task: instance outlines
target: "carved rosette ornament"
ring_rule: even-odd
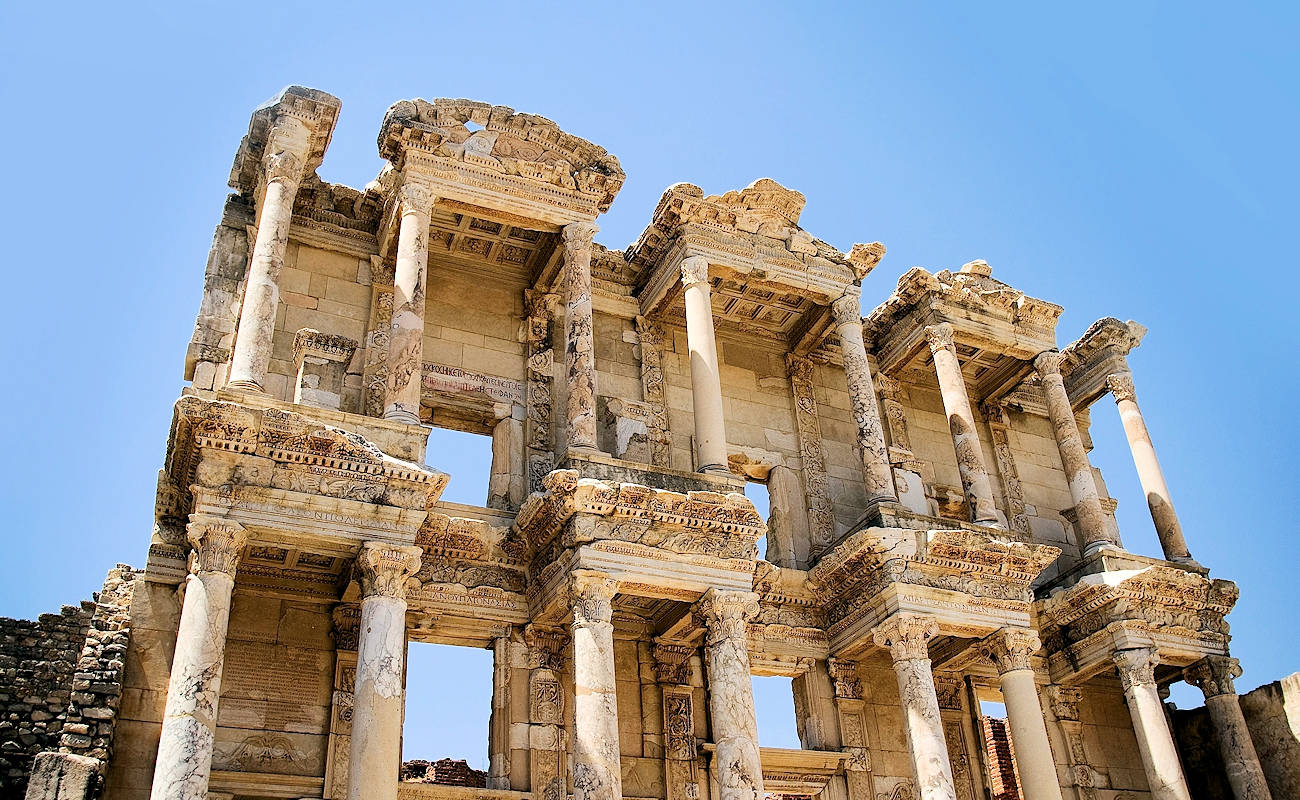
[[[705,625],[707,633],[706,643],[712,645],[724,640],[746,640],[748,632],[748,623],[759,615],[758,595],[752,592],[724,591],[710,588],[694,606],[694,614]]]
[[[1031,656],[1041,648],[1041,643],[1036,632],[1029,629],[1008,627],[999,630],[982,641],[979,646],[980,652],[994,664],[1000,675],[1015,670],[1031,669]]]
[[[192,515],[187,526],[187,537],[194,550],[192,570],[195,574],[206,573],[223,573],[232,577],[236,574],[239,558],[248,541],[248,533],[240,524],[220,518],[203,515]]]
[[[600,573],[588,573],[581,572],[573,574],[570,585],[570,597],[573,616],[573,624],[575,628],[598,624],[609,624],[612,620],[612,601],[618,590],[619,582]]]
[[[1144,685],[1155,686],[1154,668],[1159,664],[1158,651],[1154,648],[1137,648],[1116,651],[1112,656],[1116,666],[1123,688],[1127,691],[1135,687]]]
[[[843,699],[862,700],[862,686],[858,671],[858,662],[850,660],[840,659],[831,657],[827,659],[827,668],[833,685],[834,695],[837,699]]]
[[[1136,402],[1136,392],[1131,373],[1112,373],[1106,377],[1106,386],[1116,401],[1125,400]]]
[[[1234,680],[1243,673],[1238,660],[1229,656],[1208,656],[1184,669],[1185,680],[1201,689],[1207,699],[1213,697],[1224,695],[1236,695]]]
[[[929,658],[928,647],[929,641],[939,632],[938,623],[934,618],[916,614],[895,614],[872,631],[873,640],[879,646],[888,648],[895,662],[909,660]]]
[[[695,652],[695,648],[689,645],[675,644],[659,642],[655,644],[653,650],[654,667],[657,682],[665,684],[688,685],[691,681],[691,659]]]
[[[371,542],[366,542],[355,562],[363,597],[380,596],[405,600],[409,581],[419,569],[422,550],[415,546],[400,546]]]

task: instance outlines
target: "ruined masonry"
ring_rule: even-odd
[[[156,518],[144,570],[118,567],[94,606],[65,613],[61,630],[77,653],[48,691],[59,692],[29,753],[27,798],[431,800],[740,800],[818,798],[825,800],[1187,800],[1192,796],[1160,689],[1185,677],[1206,692],[1210,753],[1236,800],[1268,799],[1271,791],[1235,691],[1226,620],[1239,591],[1192,558],[1139,406],[1129,360],[1145,329],[1107,317],[1061,348],[1054,327],[1063,308],[1000,282],[986,262],[904,272],[892,294],[862,315],[859,283],[886,255],[879,241],[839,250],[798,226],[805,197],[766,178],[716,196],[684,182],[667,188],[639,239],[621,251],[596,243],[597,222],[625,180],[616,157],[541,117],[464,99],[397,101],[378,129],[383,171],[363,189],[325,183],[317,176],[341,107],[335,96],[293,85],[251,115],[206,268],[201,303],[157,485]],[[421,762],[399,778],[408,642],[490,648],[494,659],[486,787],[468,771]],[[1127,552],[1103,478],[1090,464],[1089,412],[1105,397],[1100,413],[1119,414],[1164,552]],[[492,468],[482,507],[440,502],[450,454],[425,451],[430,425],[491,436]],[[759,747],[752,675],[792,677],[802,750]],[[765,521],[743,493],[747,481],[767,485],[772,513]],[[980,702],[1005,702],[1006,723],[987,724]]]

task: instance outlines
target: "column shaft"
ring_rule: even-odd
[[[1119,544],[1107,526],[1105,513],[1100,503],[1099,494],[1092,468],[1083,445],[1075,416],[1059,370],[1060,354],[1054,351],[1041,353],[1034,361],[1055,435],[1080,529],[1077,533],[1080,546],[1087,552],[1094,551],[1102,546]]]
[[[832,303],[832,310],[837,324],[852,409],[857,426],[857,444],[863,464],[868,500],[896,501],[897,497],[874,386],[864,343],[859,301],[856,295],[847,294]]]
[[[980,643],[980,650],[997,667],[1020,779],[1025,800],[1063,800],[1030,658],[1042,645],[1034,630],[1010,627],[999,630]]]
[[[612,602],[618,583],[601,574],[579,572],[574,575],[571,590],[573,617],[572,639],[575,694],[574,721],[574,770],[573,783],[575,800],[621,800],[622,792],[612,616]]]
[[[942,400],[954,445],[959,472],[974,522],[998,526],[990,479],[984,462],[973,414],[953,339],[953,328],[948,322],[926,327],[925,331],[933,357]]]
[[[590,223],[573,223],[563,228],[564,262],[565,341],[567,386],[568,449],[593,451],[597,449],[596,372],[594,357],[594,332],[590,262],[594,236],[599,227]]]
[[[350,800],[396,800],[400,765],[404,694],[403,678],[406,637],[406,581],[418,570],[421,548],[366,543],[357,559],[362,586],[361,614],[348,777]]]
[[[304,122],[292,118],[282,118],[273,126],[266,149],[267,155],[263,162],[265,187],[258,215],[256,235],[246,278],[244,297],[240,312],[228,384],[234,387],[261,391],[271,357],[279,295],[278,285],[286,251],[294,201],[301,177],[310,133]]]
[[[1184,676],[1187,681],[1199,687],[1205,695],[1207,709],[1212,722],[1228,780],[1236,800],[1271,800],[1271,793],[1267,783],[1236,693],[1234,681],[1242,672],[1237,660],[1228,656],[1209,656],[1185,669]]]
[[[384,418],[418,425],[422,376],[422,354],[425,325],[425,306],[427,283],[428,240],[431,211],[434,199],[430,191],[421,185],[408,183],[399,190],[400,218],[394,279],[394,293],[388,353],[388,392]]]
[[[194,516],[188,527],[188,535],[197,552],[197,569],[187,579],[151,791],[151,800],[201,800],[207,793],[212,758],[222,669],[236,564],[248,536],[241,526],[218,519]]]
[[[1131,375],[1127,373],[1116,373],[1107,377],[1107,384],[1116,402],[1138,474],[1165,557],[1173,561],[1188,561],[1191,557],[1145,422],[1136,400],[1136,395]]]
[[[1153,800],[1190,800],[1189,791],[1154,678],[1154,667],[1158,663],[1155,650],[1147,648],[1116,651],[1113,655],[1124,689],[1124,693],[1133,723],[1140,755]]]
[[[716,749],[714,761],[719,789],[719,800],[761,800],[764,792],[747,644],[748,621],[758,615],[757,597],[752,593],[710,589],[696,605],[696,615],[703,619],[707,631],[705,652],[710,712]]]
[[[928,642],[939,630],[933,618],[904,614],[895,614],[873,631],[873,638],[878,645],[889,648],[896,672],[909,749],[921,800],[956,800],[956,793],[928,651]]]
[[[697,470],[701,472],[727,472],[727,450],[721,386],[708,278],[708,260],[701,256],[693,256],[682,261],[681,268],[685,297],[687,332],[692,388]]]

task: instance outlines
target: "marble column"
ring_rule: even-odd
[[[1183,670],[1185,679],[1202,690],[1206,700],[1206,706],[1214,728],[1226,774],[1236,800],[1271,800],[1271,795],[1236,693],[1234,680],[1242,674],[1238,660],[1227,656],[1209,656]]]
[[[256,234],[248,271],[232,357],[228,384],[233,387],[261,391],[271,357],[279,295],[279,280],[285,257],[294,202],[303,173],[311,132],[302,120],[283,116],[275,122],[269,134],[262,165],[264,189],[258,213]]]
[[[706,628],[705,653],[708,699],[716,751],[714,759],[720,800],[762,800],[764,793],[747,640],[749,622],[759,614],[757,597],[754,593],[709,589],[695,606],[695,613]]]
[[[579,571],[571,577],[570,592],[573,618],[572,630],[575,697],[573,743],[574,783],[574,800],[621,800],[622,792],[612,616],[612,602],[619,584],[603,573]]]
[[[1034,367],[1038,376],[1057,443],[1078,523],[1077,537],[1080,546],[1088,555],[1104,546],[1120,546],[1108,526],[1093,472],[1060,371],[1060,352],[1048,351],[1040,354],[1034,359]]]
[[[419,547],[366,542],[356,560],[362,592],[360,629],[355,680],[349,773],[349,800],[397,800],[404,704],[404,663],[406,640],[406,584],[418,570],[422,551]]]
[[[1190,795],[1154,677],[1154,669],[1158,662],[1157,652],[1153,647],[1117,650],[1113,655],[1133,724],[1139,751],[1153,800],[1190,800]]]
[[[1142,487],[1147,500],[1156,531],[1166,559],[1177,562],[1188,562],[1192,560],[1146,425],[1138,404],[1131,374],[1125,372],[1108,375],[1106,382],[1116,402]]]
[[[221,676],[235,573],[240,554],[249,537],[241,525],[215,517],[191,515],[186,534],[194,549],[191,574],[187,576],[150,797],[154,800],[203,800],[207,794],[213,751]]]
[[[571,223],[563,228],[563,301],[565,305],[565,361],[567,380],[567,449],[580,451],[597,451],[596,377],[590,264],[594,235],[600,229],[592,223]]]
[[[852,411],[857,425],[857,443],[864,470],[868,501],[898,501],[896,493],[873,381],[870,371],[864,342],[859,300],[856,292],[850,291],[831,304],[840,340]]]
[[[420,424],[419,416],[422,376],[429,229],[432,209],[436,200],[431,191],[422,185],[409,182],[400,187],[398,197],[400,220],[398,234],[393,303],[388,346],[388,384],[384,418],[411,424]]]
[[[897,676],[908,744],[916,779],[920,800],[956,800],[954,783],[928,650],[928,641],[938,633],[938,623],[929,616],[896,613],[872,631],[875,644],[889,649]]]
[[[980,651],[993,662],[998,672],[1020,779],[1025,800],[1063,800],[1030,658],[1042,646],[1035,631],[1019,628],[1003,628],[981,642]]]
[[[708,275],[709,262],[704,256],[693,256],[683,260],[680,266],[685,298],[686,321],[693,400],[697,470],[703,472],[727,473],[728,469],[722,394],[710,296],[711,292]]]
[[[925,332],[932,353],[943,405],[950,429],[963,488],[970,506],[972,520],[979,524],[1001,526],[997,518],[990,479],[983,457],[974,418],[954,342],[952,324],[946,323],[927,326]]]

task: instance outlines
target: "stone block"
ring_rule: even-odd
[[[104,765],[100,759],[55,752],[42,752],[34,759],[25,797],[29,800],[93,800],[98,794],[103,775]]]

